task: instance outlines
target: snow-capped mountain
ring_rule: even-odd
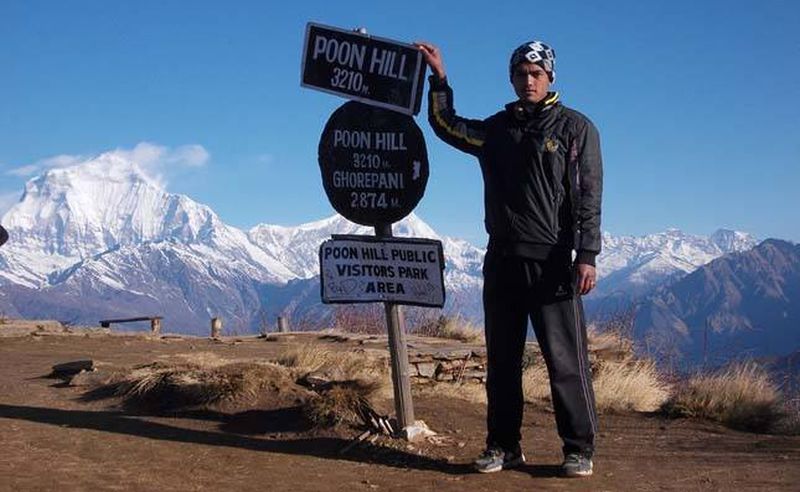
[[[637,326],[643,342],[653,353],[679,353],[687,364],[703,362],[716,366],[738,356],[757,357],[785,354],[800,347],[800,333],[797,329],[800,316],[800,245],[769,238],[748,251],[726,255],[703,266],[676,282],[658,289],[642,301],[637,312]]]
[[[679,278],[725,254],[749,250],[759,242],[747,233],[722,229],[717,231],[708,237],[683,233],[677,229],[669,229],[665,232],[638,237],[630,236],[613,236],[607,232],[603,233],[603,249],[597,260],[599,280],[595,298],[623,293],[627,296],[637,296],[667,281]]]
[[[65,279],[63,270],[72,271],[80,262],[123,246],[168,240],[201,258],[207,256],[228,263],[235,270],[259,280],[270,282],[285,282],[297,276],[280,262],[252,243],[244,232],[224,224],[212,210],[183,195],[169,194],[135,164],[114,153],[106,153],[75,166],[51,170],[28,182],[21,200],[4,215],[3,222],[10,235],[9,244],[0,253],[0,277],[12,283],[35,288],[40,288]]]
[[[7,212],[2,220],[11,237],[0,253],[0,308],[8,315],[55,318],[77,322],[95,322],[100,318],[156,312],[179,325],[205,327],[209,316],[221,316],[241,330],[249,330],[266,311],[274,314],[302,303],[292,297],[305,292],[306,304],[320,301],[309,296],[309,283],[319,272],[317,252],[321,242],[334,234],[371,234],[373,229],[353,224],[338,215],[292,228],[262,224],[246,232],[224,223],[211,209],[185,196],[167,193],[157,181],[151,178],[135,163],[111,151],[70,167],[50,170],[28,182],[22,199]],[[426,224],[413,214],[394,226],[394,235],[442,239],[447,259],[447,281],[450,291],[479,289],[483,251],[459,240],[439,236]]]
[[[24,196],[2,217],[11,239],[0,251],[0,309],[10,316],[47,317],[85,323],[112,316],[131,316],[152,313],[163,314],[170,329],[205,333],[209,316],[221,316],[235,329],[248,332],[260,323],[265,314],[289,313],[319,308],[318,273],[318,249],[321,242],[334,234],[372,234],[373,230],[350,222],[338,215],[293,227],[260,224],[246,232],[224,223],[210,208],[182,195],[168,193],[161,184],[123,154],[111,151],[69,167],[52,169],[26,183]],[[728,252],[745,250],[756,243],[748,234],[722,230],[707,238],[671,231],[640,237],[604,235],[604,250],[597,262],[601,279],[595,298],[620,292],[639,294],[689,272]],[[445,278],[449,308],[471,317],[481,316],[481,268],[485,251],[462,240],[441,236],[413,213],[392,227],[394,235],[433,238],[443,242],[446,263]]]
[[[326,219],[290,227],[261,224],[249,230],[248,235],[253,242],[283,263],[301,278],[310,278],[319,275],[319,263],[317,255],[320,244],[334,234],[374,235],[374,228],[353,223],[338,214]],[[480,287],[481,267],[485,250],[475,247],[465,241],[441,236],[417,216],[413,213],[393,226],[393,235],[401,237],[423,237],[442,241],[446,262],[445,269],[446,283],[450,288]]]

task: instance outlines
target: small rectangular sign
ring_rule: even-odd
[[[371,236],[335,236],[321,244],[320,253],[322,303],[390,302],[400,304],[436,307],[443,307],[445,300],[444,280],[443,276],[444,262],[442,243],[437,240],[409,238],[379,238]]]
[[[418,114],[420,107],[425,69],[422,55],[414,45],[313,23],[308,23],[305,36],[301,77],[301,86],[311,88],[410,115]]]

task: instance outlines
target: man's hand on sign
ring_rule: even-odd
[[[577,292],[581,295],[587,295],[596,285],[596,269],[594,266],[586,264],[577,264],[576,269],[577,283],[576,281]]]
[[[446,78],[446,74],[443,63],[440,50],[435,45],[425,42],[416,42],[414,43],[423,55],[425,61],[430,68],[434,75],[436,75],[439,80],[443,80]]]

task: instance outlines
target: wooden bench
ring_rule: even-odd
[[[150,321],[151,325],[151,330],[152,334],[159,334],[161,327],[161,320],[164,318],[160,316],[154,316],[150,317],[142,317],[118,319],[99,320],[101,327],[105,328],[109,328],[112,323],[121,323],[143,321]]]

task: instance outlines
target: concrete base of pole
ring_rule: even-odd
[[[423,420],[416,420],[413,425],[410,425],[402,429],[400,436],[410,442],[417,442],[423,440],[428,437],[436,435],[436,433],[429,428]]]

